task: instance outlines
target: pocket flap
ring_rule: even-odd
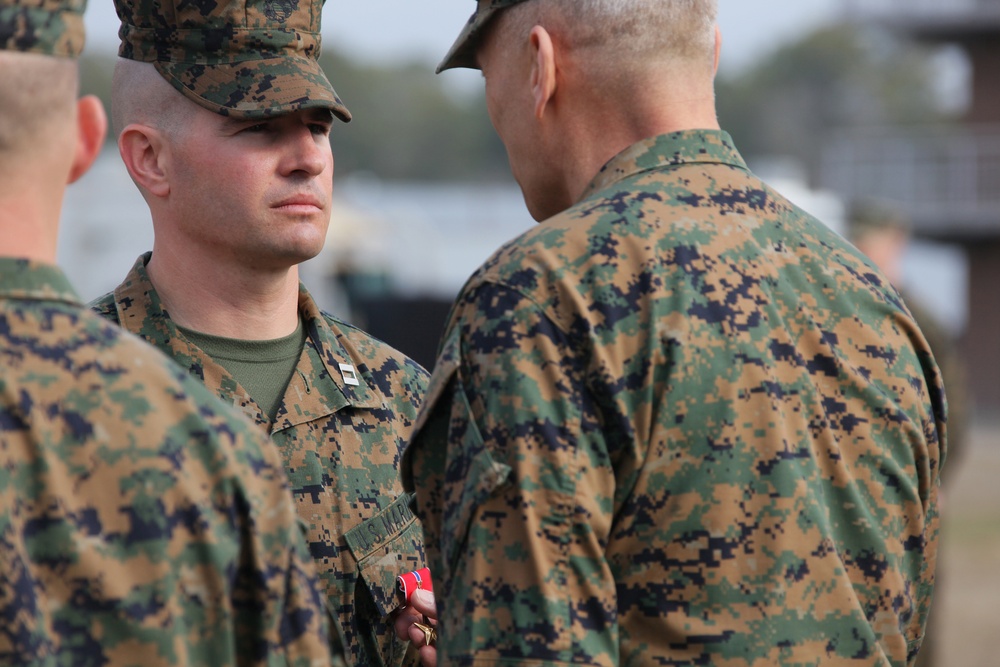
[[[382,617],[386,617],[402,604],[397,592],[397,576],[425,566],[421,529],[410,508],[411,494],[401,494],[392,504],[378,514],[346,532],[345,539],[358,564],[360,576],[370,593]]]
[[[424,526],[428,539],[439,541],[445,566],[453,567],[466,537],[476,511],[494,491],[506,482],[511,472],[511,466],[494,458],[488,449],[474,420],[463,382],[460,361],[460,333],[457,329],[452,331],[442,347],[425,400],[409,446],[404,453],[402,472],[405,488],[411,490],[417,482],[423,485],[427,505],[441,508],[440,525],[430,519]],[[422,461],[421,480],[413,480],[413,457],[419,448]]]

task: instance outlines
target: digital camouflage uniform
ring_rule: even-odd
[[[938,539],[937,488],[944,447],[945,410],[938,369],[908,311],[878,271],[845,241],[752,176],[724,131],[691,131],[646,139],[621,152],[600,171],[579,203],[502,247],[469,279],[454,307],[416,431],[402,466],[405,486],[415,489],[437,596],[440,623],[439,660],[447,665],[905,665],[919,646],[931,596]]]
[[[257,404],[222,366],[188,341],[165,312],[144,268],[148,255],[141,256],[122,285],[92,304],[101,315],[146,339],[203,382],[218,396],[238,407],[274,439],[283,458],[301,519],[308,525],[307,538],[332,609],[338,615],[355,665],[374,666],[416,661],[415,650],[406,654],[410,645],[396,638],[388,615],[398,607],[394,578],[424,565],[421,529],[410,509],[410,495],[402,492],[398,471],[402,450],[412,429],[428,375],[419,365],[380,341],[321,312],[304,287],[300,287],[299,312],[309,337],[273,425]]]
[[[163,665],[330,665],[325,609],[276,448],[247,422],[154,349],[85,309],[58,268],[25,260],[0,258],[0,664],[88,666]]]
[[[281,452],[330,607],[340,620],[353,664],[374,667],[417,663],[416,652],[395,636],[389,614],[396,609],[395,576],[424,565],[421,531],[410,510],[411,496],[402,493],[398,470],[402,447],[408,439],[427,380],[426,371],[400,353],[360,331],[322,314],[304,287],[299,294],[299,312],[309,337],[273,424],[230,373],[184,337],[165,311],[143,268],[148,255],[140,259],[123,284],[96,304],[99,313],[154,343],[226,401],[238,406],[272,436]],[[328,109],[344,122],[351,118],[319,64],[323,0],[234,0],[226,3],[179,0],[114,0],[121,23],[119,56],[148,63],[183,96],[210,111],[237,119],[264,119],[309,109]]]

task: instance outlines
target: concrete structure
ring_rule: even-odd
[[[848,15],[854,20],[878,24],[907,36],[930,43],[959,45],[968,56],[971,69],[972,100],[962,124],[948,127],[874,128],[845,132],[834,139],[824,157],[822,185],[849,199],[860,196],[880,196],[900,203],[909,213],[917,236],[963,245],[969,258],[969,316],[962,347],[969,370],[970,392],[979,418],[1000,419],[1000,0],[845,0]]]

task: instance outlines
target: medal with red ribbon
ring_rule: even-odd
[[[411,594],[416,590],[424,590],[433,591],[432,581],[429,569],[425,567],[399,576],[397,579],[399,593],[403,596],[404,604],[409,605]]]

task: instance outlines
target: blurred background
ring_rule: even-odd
[[[1000,662],[993,644],[1000,610],[1000,263],[1000,0],[719,0],[724,52],[716,85],[720,118],[754,171],[795,202],[855,241],[862,216],[867,228],[891,229],[893,276],[927,331],[933,331],[935,352],[949,368],[953,440],[945,478],[943,547],[939,565],[940,582],[923,666],[996,667]],[[464,70],[432,73],[474,7],[473,1],[438,0],[348,3],[332,0],[325,5],[322,65],[356,119],[334,127],[335,207],[324,253],[303,266],[303,279],[324,308],[368,330],[430,367],[450,302],[466,278],[498,246],[533,224],[509,173],[505,152],[487,120],[480,73]],[[148,212],[110,142],[94,169],[67,192],[59,259],[83,297],[88,300],[114,288],[153,240]],[[84,92],[95,93],[110,107],[110,82],[117,49],[117,18],[109,0],[91,0],[87,13],[88,49],[82,60]]]

